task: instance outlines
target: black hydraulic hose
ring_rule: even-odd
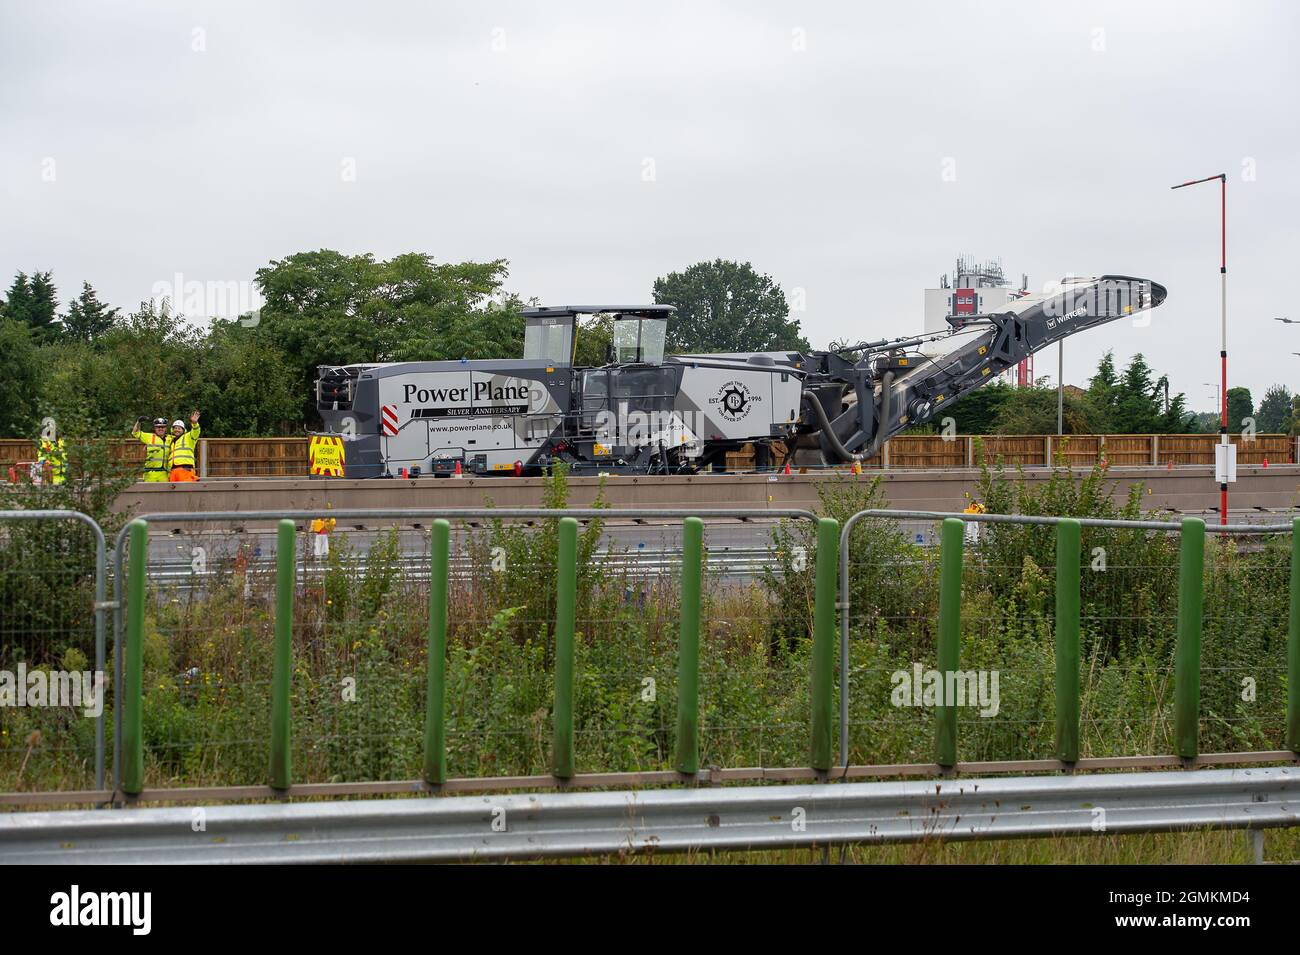
[[[887,371],[882,375],[881,384],[881,414],[878,419],[875,435],[867,450],[860,456],[859,460],[869,459],[877,453],[885,440],[887,427],[892,418],[892,385],[894,376],[892,371]]]
[[[813,395],[805,393],[803,402],[810,404],[818,421],[820,432],[827,436],[832,448],[843,461],[853,461],[853,456],[844,446],[835,433],[828,419],[820,401]]]
[[[889,420],[892,401],[892,391],[893,371],[886,371],[881,378],[883,413],[881,417],[881,427],[877,427],[877,431],[866,454],[856,454],[849,451],[837,436],[820,401],[811,394],[804,394],[804,400],[811,404],[821,430],[827,437],[832,448],[841,459],[846,462],[860,461],[875,455],[884,439],[884,423]]]

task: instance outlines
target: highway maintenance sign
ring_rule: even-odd
[[[309,475],[342,478],[344,474],[345,452],[342,438],[333,436],[313,435],[309,442]]]

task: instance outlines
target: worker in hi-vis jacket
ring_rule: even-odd
[[[168,437],[169,445],[170,482],[196,481],[196,450],[200,432],[199,420],[200,414],[196,409],[190,416],[191,428],[186,432],[183,422],[178,419],[172,423],[172,434]]]
[[[64,439],[60,435],[52,440],[45,437],[39,438],[37,463],[43,480],[47,475],[51,484],[58,485],[65,483],[67,472],[67,453]]]
[[[152,433],[147,433],[142,430],[144,418],[136,419],[131,435],[141,441],[146,447],[143,473],[141,480],[148,482],[168,482],[170,440],[166,433],[166,421],[162,418],[156,418],[153,422]]]

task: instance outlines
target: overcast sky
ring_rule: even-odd
[[[1139,350],[1201,409],[1212,407],[1219,349],[1218,184],[1170,192],[1177,181],[1228,173],[1230,385],[1300,387],[1300,327],[1273,322],[1274,315],[1300,320],[1296,295],[1300,185],[1300,5],[1289,3],[609,3],[80,3],[0,1],[0,276],[52,269],[65,302],[88,280],[114,305],[133,306],[163,281],[244,282],[271,259],[319,247],[383,257],[420,250],[441,261],[508,258],[511,290],[546,304],[648,301],[654,277],[714,256],[749,261],[807,303],[797,316],[811,342],[908,334],[922,329],[922,295],[961,253],[1000,258],[1009,275],[1028,273],[1033,287],[1066,274],[1125,273],[1165,283],[1170,297],[1146,328],[1117,323],[1068,340],[1065,381],[1083,384],[1107,347],[1123,362]],[[1039,354],[1037,374],[1056,376],[1055,349]]]

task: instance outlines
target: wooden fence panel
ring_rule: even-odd
[[[1238,447],[1237,459],[1238,465],[1262,465],[1266,459],[1270,464],[1287,463],[1291,461],[1295,443],[1288,435],[1255,435],[1254,441],[1244,441],[1240,434],[1230,436],[1230,441]],[[1211,460],[1213,454],[1211,449]]]
[[[888,441],[890,468],[907,468],[926,469],[959,468],[966,466],[966,439],[957,435],[946,439],[941,435],[901,435]]]
[[[305,476],[308,471],[308,437],[291,437],[275,439],[227,438],[203,439],[207,446],[207,473],[209,477],[252,476]]]
[[[0,468],[6,469],[10,466],[20,461],[32,461],[35,457],[35,446],[33,442],[22,439],[0,439]]]
[[[1097,462],[1101,455],[1103,444],[1102,436],[1091,435],[1066,435],[1064,436],[1051,436],[1053,464],[1058,462],[1067,467],[1090,467]]]
[[[975,447],[974,462],[978,467],[982,462],[992,466],[1000,463],[1007,468],[1041,466],[1046,464],[1046,444],[1043,436],[1004,436],[988,435],[979,437]]]
[[[1213,445],[1218,442],[1218,435],[1160,435],[1158,461],[1159,465],[1213,464]]]
[[[1109,466],[1152,466],[1152,435],[1105,435],[1104,440],[1104,456]]]

